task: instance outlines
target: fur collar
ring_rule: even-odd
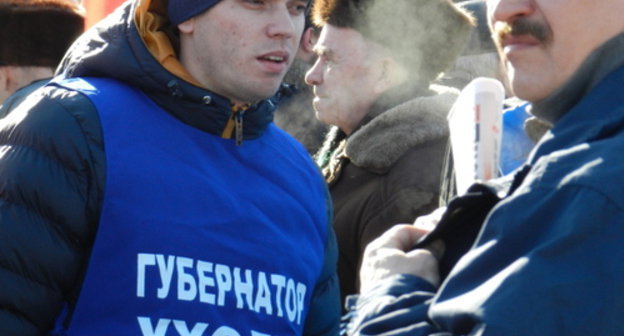
[[[347,157],[356,165],[362,168],[376,172],[385,172],[409,149],[426,142],[448,136],[449,132],[446,117],[458,95],[458,91],[449,87],[433,86],[430,88],[436,93],[432,96],[418,97],[388,109],[376,115],[368,116],[369,121],[345,139],[340,139],[341,132],[334,126],[329,133],[318,157],[333,160],[341,156]],[[322,162],[318,162],[323,166]]]

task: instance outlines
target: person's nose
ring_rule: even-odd
[[[530,16],[535,10],[535,5],[534,0],[487,0],[488,17],[491,24],[493,25],[497,22],[502,22],[511,23],[518,18]]]
[[[317,59],[312,67],[309,69],[304,78],[306,83],[307,84],[311,86],[316,86],[322,84],[323,79],[321,61],[320,57],[317,57]]]
[[[286,39],[295,36],[296,30],[296,25],[295,23],[296,17],[292,15],[289,10],[286,6],[276,6],[273,11],[273,15],[271,17],[271,21],[267,28],[267,36],[274,38],[282,38]]]

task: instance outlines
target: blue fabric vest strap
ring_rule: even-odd
[[[324,187],[321,176],[303,148],[273,125],[258,139],[236,146],[233,141],[202,132],[179,121],[156,105],[140,91],[110,79],[68,79],[58,85],[87,94],[99,112],[104,135],[107,170],[105,195],[100,223],[80,296],[68,331],[68,335],[216,335],[301,335],[310,299],[322,268],[324,246],[328,228]]]

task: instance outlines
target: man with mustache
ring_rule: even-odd
[[[396,226],[368,246],[361,273],[362,289],[359,297],[353,298],[349,333],[355,335],[592,335],[622,335],[621,318],[624,314],[624,250],[621,246],[624,236],[624,186],[622,181],[624,144],[624,27],[621,18],[624,2],[619,0],[594,1],[576,0],[488,0],[488,18],[507,68],[514,94],[533,103],[533,114],[553,124],[553,128],[541,139],[521,170],[508,185],[500,185],[503,199],[490,210],[477,237],[443,280],[438,270],[451,246],[443,243],[446,238],[442,235],[424,248],[413,249],[416,242],[431,230],[424,225],[437,219],[420,218],[414,225]],[[438,227],[454,214],[444,214]]]
[[[123,3],[115,12],[79,37],[64,57],[54,79],[14,106],[0,124],[0,335],[335,335],[339,327],[340,307],[335,265],[338,260],[327,189],[315,163],[302,146],[271,122],[279,97],[276,93],[296,53],[303,29],[308,0],[136,0]]]

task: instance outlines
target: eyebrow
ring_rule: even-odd
[[[292,0],[290,1],[297,2],[301,2],[305,3],[306,9],[306,16],[308,15],[308,11],[310,10],[312,2],[314,2],[311,0]]]
[[[313,52],[319,56],[331,57],[333,55],[333,51],[329,48],[324,46],[316,46],[314,47],[313,48]]]

